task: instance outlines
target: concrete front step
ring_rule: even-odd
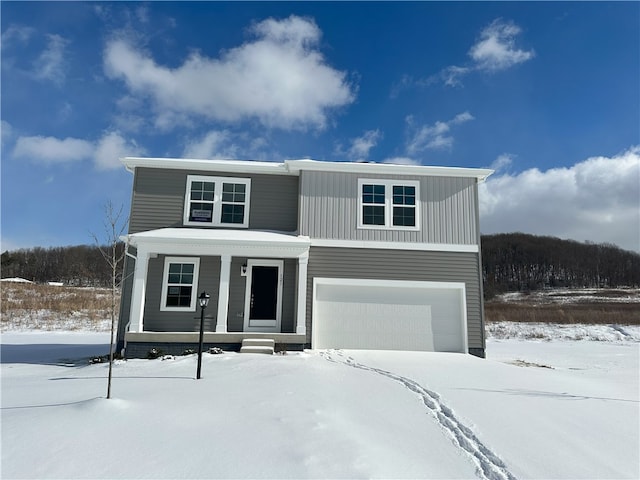
[[[274,347],[275,345],[275,340],[266,338],[246,338],[242,340],[242,345],[245,346],[263,346]]]
[[[275,342],[273,339],[263,339],[250,338],[246,339],[243,339],[240,351],[240,353],[251,353],[274,354]]]

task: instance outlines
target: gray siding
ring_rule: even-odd
[[[170,312],[160,311],[164,263],[165,255],[160,255],[149,260],[147,283],[147,291],[145,299],[144,326],[144,331],[169,332],[183,332],[198,331],[200,314],[199,308],[194,312]],[[233,257],[231,264],[227,332],[243,332],[246,278],[241,276],[241,266],[248,260],[243,257]],[[199,273],[198,293],[204,290],[212,296],[206,312],[205,331],[214,332],[216,324],[220,271],[220,257],[201,257]],[[297,259],[284,259],[281,332],[294,333],[295,317],[296,279]]]
[[[186,332],[199,330],[200,309],[196,306],[196,311],[188,312],[160,311],[164,263],[165,255],[158,255],[158,257],[149,259],[144,314],[144,330],[162,332]],[[210,302],[204,314],[211,318],[205,318],[205,331],[215,331],[218,300],[218,287],[220,272],[220,257],[202,257],[200,260],[198,289],[197,293],[205,291],[211,295]]]
[[[134,180],[131,212],[129,224],[129,234],[161,228],[183,226],[183,216],[187,175],[201,175],[246,178],[251,178],[251,193],[249,211],[249,228],[285,231],[293,231],[297,230],[298,206],[298,177],[281,175],[249,175],[212,172],[143,168],[136,168]]]
[[[475,215],[477,199],[477,186],[475,178],[388,176],[345,173],[302,171],[301,180],[300,233],[312,238],[436,243],[455,244],[477,244],[478,228]],[[420,231],[358,229],[358,178],[401,180],[418,180],[420,184]]]
[[[243,332],[246,283],[246,277],[241,276],[241,266],[246,263],[247,258],[241,257],[233,257],[231,264],[229,296],[228,321],[227,330],[230,332]]]
[[[437,252],[396,250],[331,248],[311,247],[308,268],[307,310],[306,314],[307,342],[311,341],[313,290],[313,277],[320,277],[428,281],[453,282],[465,282],[466,288],[468,343],[470,348],[484,348],[480,290],[478,271],[478,253]]]

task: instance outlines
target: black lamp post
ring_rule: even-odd
[[[202,352],[203,348],[204,326],[204,311],[207,307],[209,302],[210,296],[204,290],[198,298],[201,309],[200,327],[199,338],[198,358],[197,369],[197,379],[201,379],[201,374]]]

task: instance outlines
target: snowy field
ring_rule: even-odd
[[[335,478],[636,479],[640,477],[639,327],[624,327],[624,334],[612,326],[606,332],[592,332],[576,342],[549,328],[547,338],[529,340],[516,323],[488,342],[486,360],[459,354],[374,351],[312,351],[271,356],[229,353],[203,356],[203,379],[195,380],[196,356],[117,362],[114,366],[113,399],[105,400],[107,364],[88,365],[86,358],[108,352],[107,333],[48,332],[2,334],[1,366],[2,406],[1,478]]]

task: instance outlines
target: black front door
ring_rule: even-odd
[[[250,322],[253,320],[272,320],[275,322],[277,314],[277,301],[279,268],[275,266],[252,266],[252,275],[250,305]]]

